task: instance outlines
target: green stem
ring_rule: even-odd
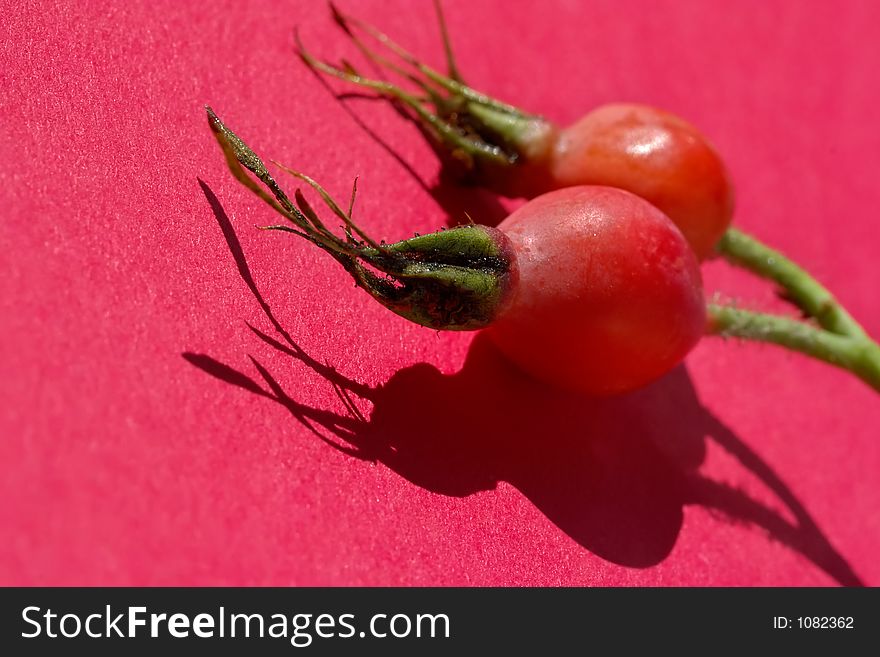
[[[830,292],[803,269],[779,252],[763,244],[756,239],[734,228],[729,228],[716,248],[727,260],[760,276],[774,281],[784,290],[786,297],[804,312],[807,316],[815,318],[820,326],[836,334],[867,340],[869,339],[864,330],[856,321],[839,303]]]
[[[793,350],[849,371],[861,379],[875,390],[880,392],[880,346],[864,336],[841,335],[817,328],[793,319],[767,314],[743,310],[720,304],[709,304],[710,333],[725,337],[736,337],[748,340],[771,343]]]

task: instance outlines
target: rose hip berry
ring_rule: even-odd
[[[538,197],[516,211],[496,228],[476,225],[458,227],[389,244],[375,242],[355,225],[352,220],[317,183],[300,173],[290,172],[312,186],[343,224],[344,238],[331,234],[298,189],[292,203],[269,173],[262,161],[208,109],[209,121],[234,175],[290,222],[269,228],[299,235],[329,253],[352,275],[357,285],[398,315],[433,329],[470,330],[485,328],[503,353],[531,374],[554,385],[593,394],[612,394],[637,388],[662,375],[680,362],[702,335],[706,321],[699,266],[693,253],[677,227],[657,208],[625,190],[596,186],[571,187]],[[247,176],[242,167],[254,174],[272,194],[268,195]]]
[[[569,127],[561,131],[553,147],[553,156],[549,163],[552,188],[560,188],[581,184],[600,184],[622,188],[634,193],[653,204],[674,221],[701,260],[708,256],[729,225],[733,211],[733,190],[721,159],[706,139],[691,125],[673,114],[648,106],[632,104],[610,104],[597,108]]]
[[[534,199],[505,219],[498,227],[509,237],[517,257],[519,280],[509,306],[487,329],[490,338],[509,358],[534,375],[557,385],[594,394],[610,394],[638,388],[667,372],[682,360],[704,333],[706,319],[699,266],[682,235],[662,212],[632,193],[611,187],[581,186],[555,191]]]

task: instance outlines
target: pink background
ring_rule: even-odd
[[[292,30],[298,24],[308,45],[324,58],[361,61],[320,2],[0,2],[0,337],[0,584],[186,584],[773,585],[880,584],[880,404],[876,393],[848,374],[772,347],[705,340],[676,372],[641,392],[614,400],[590,401],[548,389],[521,376],[473,334],[441,334],[409,324],[370,301],[325,254],[292,237],[253,230],[276,218],[229,176],[201,109],[207,102],[260,153],[306,171],[344,199],[353,176],[360,174],[359,220],[373,233],[392,240],[441,227],[449,214],[497,218],[500,207],[485,193],[444,188],[432,194],[439,165],[416,129],[383,103],[333,95],[350,87],[320,82],[293,53]],[[878,233],[880,132],[877,122],[880,5],[872,2],[703,2],[446,0],[450,28],[465,76],[476,87],[566,124],[604,101],[652,103],[683,115],[705,130],[727,160],[738,191],[737,224],[784,250],[826,282],[873,335],[880,335]],[[341,6],[377,24],[437,66],[442,53],[430,2],[340,0]],[[723,291],[750,308],[781,309],[769,287],[718,262],[705,267],[706,292]],[[346,410],[343,389],[368,423]]]

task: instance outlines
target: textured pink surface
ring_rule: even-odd
[[[478,337],[437,333],[408,324],[370,301],[330,259],[297,239],[253,230],[273,214],[229,177],[202,113],[206,101],[261,153],[307,171],[343,198],[354,175],[360,173],[359,217],[376,234],[396,238],[442,226],[449,211],[480,217],[499,210],[487,194],[431,190],[439,166],[416,130],[383,104],[353,97],[342,102],[293,55],[292,27],[325,58],[358,57],[319,3],[6,2],[0,8],[0,264],[0,468],[0,584],[324,584],[807,585],[880,581],[880,406],[877,395],[848,374],[771,347],[704,341],[678,371],[638,394],[599,403],[553,392],[518,375]],[[878,154],[876,65],[880,58],[880,10],[871,2],[534,2],[446,0],[451,32],[468,80],[482,89],[565,123],[599,103],[622,99],[660,105],[699,124],[723,153],[738,187],[737,223],[791,254],[826,282],[874,335],[880,335],[880,267],[877,263]],[[430,2],[346,0],[342,6],[378,24],[438,66],[443,60]],[[768,287],[715,262],[706,267],[706,284],[760,308],[780,308]],[[333,386],[346,387],[368,423],[353,419]],[[286,346],[280,326],[302,351]]]

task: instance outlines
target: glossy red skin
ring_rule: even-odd
[[[657,206],[678,226],[700,259],[707,257],[730,223],[733,210],[733,189],[723,162],[709,142],[696,128],[677,116],[652,107],[632,104],[612,104],[598,108],[561,132],[554,146],[550,167],[554,188],[587,184],[610,185],[631,191]]]
[[[538,378],[555,385],[595,395],[608,395],[638,388],[663,375],[681,361],[703,334],[706,320],[699,264],[681,233],[664,214],[643,199],[621,189],[596,186],[580,186],[558,190],[536,198],[506,218],[498,227],[508,235],[516,253],[520,280],[508,307],[487,331],[493,342],[515,363]]]
[[[714,247],[730,223],[733,211],[734,193],[728,174],[721,159],[707,139],[693,126],[675,115],[649,106],[634,104],[609,104],[597,108],[572,125],[561,130],[541,121],[523,132],[521,141],[524,157],[515,166],[485,170],[484,177],[490,186],[505,194],[531,197],[556,189],[579,185],[604,185],[622,188],[644,198],[662,210],[682,231],[701,261],[713,253]]]

